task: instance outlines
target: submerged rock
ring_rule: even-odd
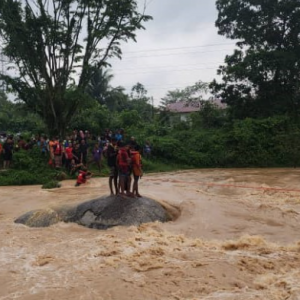
[[[115,226],[126,226],[135,225],[137,226],[143,223],[156,222],[154,221],[165,222],[170,221],[172,218],[171,214],[167,211],[163,205],[151,199],[143,197],[141,198],[134,198],[114,196],[110,196],[108,197],[102,197],[94,200],[88,201],[73,207],[60,207],[49,209],[32,211],[25,214],[16,219],[14,223],[20,223],[32,227],[47,227],[60,221],[67,222],[73,222],[90,228],[105,229]]]
[[[15,223],[19,223],[24,224],[30,227],[47,227],[54,224],[58,223],[60,220],[57,211],[56,211],[52,209],[45,209],[43,210],[36,210],[26,213],[15,220]]]

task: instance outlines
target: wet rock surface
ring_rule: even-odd
[[[48,227],[61,221],[60,219],[57,211],[52,209],[45,209],[41,210],[36,210],[28,212],[21,216],[15,220],[15,223],[19,223],[24,224],[30,227]]]
[[[83,203],[73,207],[60,207],[49,209],[31,211],[21,216],[15,220],[15,223],[20,223],[32,227],[47,227],[59,222],[73,222],[90,228],[101,229],[105,229],[116,226],[126,226],[135,225],[137,226],[143,223],[156,222],[154,221],[165,222],[170,221],[172,218],[166,209],[159,203],[154,200],[145,197],[139,198],[134,198],[114,196],[107,197],[103,197],[89,201]]]

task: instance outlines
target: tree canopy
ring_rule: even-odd
[[[298,117],[300,110],[300,1],[284,0],[280,1],[274,0],[217,0],[218,18],[216,22],[220,34],[232,39],[238,40],[236,49],[232,55],[226,56],[225,65],[219,68],[219,73],[223,78],[223,83],[219,84],[215,81],[212,85],[215,93],[219,94],[230,107],[234,117],[241,118],[248,117],[267,117],[277,114],[287,114]]]
[[[165,106],[169,104],[178,102],[182,101],[186,102],[190,102],[203,100],[203,96],[208,90],[208,84],[204,82],[200,81],[199,81],[194,84],[190,86],[188,86],[183,89],[178,89],[172,90],[167,92],[166,96],[162,98],[162,104]]]
[[[74,114],[86,98],[85,92],[86,88],[94,74],[101,68],[108,65],[108,59],[112,57],[122,57],[121,43],[130,40],[135,40],[135,31],[144,28],[142,24],[152,18],[138,11],[137,0],[42,0],[1,0],[0,5],[0,36],[4,46],[4,52],[10,60],[14,75],[0,75],[0,79],[5,81],[12,91],[16,92],[21,100],[25,102],[30,109],[40,115],[52,134],[62,134]]]

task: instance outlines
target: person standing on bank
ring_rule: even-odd
[[[62,140],[57,139],[57,143],[53,146],[54,154],[54,158],[55,168],[58,169],[62,167],[62,157],[64,149],[63,150]]]
[[[4,161],[3,166],[4,169],[8,169],[10,166],[12,160],[13,154],[13,142],[11,138],[9,136],[3,146],[3,157]]]
[[[80,162],[84,165],[88,164],[87,163],[88,146],[87,145],[85,140],[83,138],[80,143],[79,150],[80,148]]]

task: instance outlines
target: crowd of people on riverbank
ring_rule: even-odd
[[[101,173],[103,159],[107,159],[107,164],[109,168],[109,186],[111,194],[118,194],[139,197],[138,184],[139,178],[143,175],[142,168],[141,153],[147,157],[151,157],[151,145],[147,141],[142,148],[133,137],[126,141],[125,132],[121,129],[114,131],[107,129],[99,136],[92,135],[87,131],[75,130],[69,135],[62,139],[55,137],[49,139],[45,136],[35,136],[27,140],[22,137],[7,136],[3,143],[0,142],[0,156],[3,160],[3,169],[10,169],[14,153],[21,150],[26,151],[35,147],[39,149],[43,155],[47,156],[49,166],[58,169],[64,169],[71,175],[78,175],[77,179],[76,186],[83,184],[92,174],[87,170],[93,163]],[[131,188],[132,174],[133,178],[132,190]]]

